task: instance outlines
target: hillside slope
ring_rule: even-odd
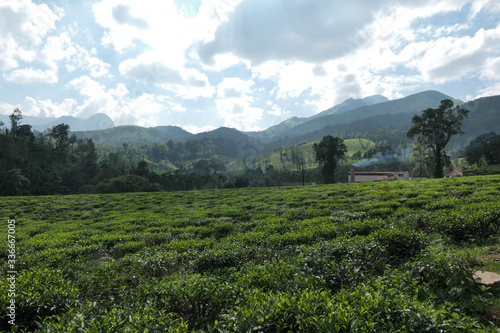
[[[266,140],[268,140],[279,137],[284,133],[292,129],[313,119],[319,118],[324,116],[343,113],[363,106],[371,105],[388,101],[386,97],[379,95],[375,95],[360,99],[348,99],[339,104],[317,114],[307,118],[292,117],[278,124],[260,132],[246,132],[250,136]]]
[[[101,144],[113,146],[119,146],[124,143],[131,144],[149,144],[162,142],[166,142],[170,140],[178,142],[182,142],[194,137],[195,136],[179,127],[173,126],[164,126],[149,128],[145,128],[138,126],[120,126],[118,127],[96,131],[72,132],[79,138],[90,138],[97,144]]]
[[[386,102],[358,108],[339,114],[328,115],[312,119],[289,130],[282,134],[281,137],[287,137],[292,138],[297,137],[320,130],[326,127],[341,124],[347,124],[359,120],[378,115],[386,115],[387,118],[390,118],[392,114],[405,113],[412,115],[430,107],[435,107],[439,106],[440,102],[445,99],[454,99],[451,97],[436,91],[426,91],[403,98]]]

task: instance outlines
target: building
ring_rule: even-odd
[[[355,171],[354,166],[351,166],[351,170],[348,174],[348,183],[369,182],[385,181],[394,180],[409,180],[410,176],[408,171],[390,172],[373,172]]]
[[[462,168],[456,167],[455,167],[452,172],[445,174],[445,178],[460,177],[464,176],[463,175]]]

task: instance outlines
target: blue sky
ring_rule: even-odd
[[[379,93],[393,100],[431,88],[465,101],[479,97],[500,94],[500,5],[497,0],[400,1],[274,0],[149,0],[55,1],[0,0],[0,114],[10,114],[17,107],[26,115],[50,117],[69,115],[85,118],[99,112],[108,114],[117,125],[137,125],[146,126],[177,125],[193,133],[225,126],[247,131],[265,129],[293,116],[308,117],[350,98],[362,98]]]

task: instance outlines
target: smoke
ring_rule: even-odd
[[[387,164],[397,162],[400,160],[393,155],[389,153],[385,153],[383,154],[379,153],[370,158],[364,159],[353,164],[355,167],[359,167],[361,168],[366,167],[377,164]]]

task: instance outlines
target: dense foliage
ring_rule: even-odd
[[[452,179],[328,185],[280,188],[251,188],[165,193],[142,193],[30,197],[4,197],[0,204],[0,216],[16,220],[17,281],[16,286],[16,331],[55,332],[295,332],[495,332],[495,323],[489,314],[496,294],[474,283],[472,274],[481,264],[468,252],[451,249],[497,244],[500,230],[500,175]],[[0,305],[4,310],[8,303],[6,278],[0,281]],[[7,242],[2,242],[0,268],[7,272]],[[4,330],[9,329],[2,311],[0,318]]]
[[[500,164],[500,135],[493,132],[489,132],[479,136],[475,139],[470,142],[468,146],[464,150],[463,155],[467,160],[468,163],[473,164],[486,164],[490,165],[495,164]]]
[[[323,177],[324,183],[328,184],[331,183],[335,183],[335,170],[337,166],[339,160],[344,159],[345,156],[348,150],[346,146],[341,138],[330,136],[332,135],[328,135],[323,137],[323,138],[319,143],[315,143],[313,146],[316,158],[320,163],[321,169],[321,173]]]
[[[412,155],[410,142],[404,138],[406,131],[390,128],[354,135],[339,133],[334,137],[345,144],[340,151],[345,154],[343,159],[330,159],[336,152],[318,148],[322,147],[321,142],[300,141],[293,145],[286,141],[264,145],[255,140],[250,140],[237,130],[220,129],[203,138],[196,137],[183,142],[168,141],[151,144],[124,144],[118,147],[106,146],[96,146],[91,139],[78,138],[71,134],[69,126],[65,124],[56,125],[44,133],[33,133],[30,125],[23,124],[21,111],[16,109],[10,117],[10,127],[2,130],[0,134],[0,195],[41,195],[87,193],[111,193],[149,191],[172,191],[215,188],[266,187],[302,183],[319,183],[346,182],[350,164],[355,164],[359,171],[410,171],[414,177],[431,177],[435,172],[435,158],[427,144],[417,142]],[[497,134],[491,132],[480,136],[467,147],[463,155],[469,163],[483,167],[496,163],[500,154]],[[453,171],[450,158],[443,152],[442,162]],[[476,173],[489,173],[490,167]]]
[[[452,136],[463,134],[461,127],[464,119],[468,118],[469,111],[458,106],[454,106],[454,102],[449,99],[441,101],[439,108],[429,108],[425,110],[419,115],[414,115],[412,119],[412,125],[408,131],[408,137],[411,139],[417,139],[433,152],[435,165],[434,170],[434,178],[443,178],[444,158],[444,150]]]

